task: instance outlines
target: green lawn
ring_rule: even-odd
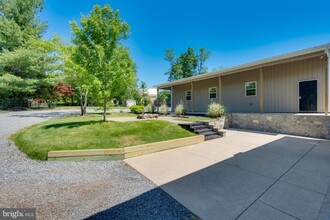
[[[12,137],[19,149],[24,152],[33,159],[46,160],[48,152],[54,150],[70,150],[89,149],[116,148],[132,146],[140,144],[156,142],[185,137],[194,136],[195,134],[186,130],[175,124],[163,121],[151,121],[117,122],[111,121],[105,123],[101,122],[102,115],[94,114],[82,117],[78,116],[71,116],[57,119],[53,119],[21,130]]]
[[[184,118],[179,117],[175,118],[175,120],[182,121],[188,121],[192,122],[203,121],[214,121],[217,119],[206,117],[194,117]]]
[[[136,114],[128,112],[113,112],[109,113],[108,111],[107,116],[108,117],[106,118],[111,119],[111,117],[135,117],[136,119],[137,115]],[[96,115],[101,116],[103,116],[103,113],[91,113],[93,114],[89,114],[89,116],[94,116],[92,115],[98,116]]]
[[[80,110],[80,106],[57,106],[53,108],[49,108],[51,109],[62,110]],[[103,110],[103,107],[95,106],[87,106],[87,109],[90,110]],[[111,110],[115,109],[124,110],[129,109],[128,107],[116,106],[118,107],[113,107],[108,110]]]

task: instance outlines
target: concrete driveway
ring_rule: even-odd
[[[147,177],[190,210],[203,219],[310,219],[319,219],[330,220],[330,141],[292,136],[229,130],[227,137],[206,142],[195,145],[134,158],[127,159],[126,163]]]

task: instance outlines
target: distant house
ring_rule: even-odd
[[[136,105],[136,100],[131,99],[127,99],[126,101],[125,99],[125,105],[126,107],[130,107],[134,105]]]
[[[203,114],[207,112],[207,107],[212,102],[222,103],[231,113],[295,113],[299,112],[316,113],[316,112],[328,114],[330,108],[329,105],[330,92],[329,87],[330,82],[329,71],[329,54],[330,44],[320,46],[290,53],[253,62],[237,66],[206,74],[191,77],[161,84],[156,86],[158,92],[160,88],[172,91],[172,99],[171,101],[174,107],[182,100],[185,104],[188,113],[193,114]]]
[[[149,88],[148,91],[148,97],[153,101],[155,101],[157,98],[157,89],[155,88]]]

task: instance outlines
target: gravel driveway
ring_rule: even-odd
[[[4,113],[0,114],[0,208],[37,208],[37,219],[81,219],[85,218],[98,219],[190,219],[193,215],[179,203],[143,176],[131,168],[126,166],[123,161],[52,162],[31,160],[8,140],[9,135],[24,127],[52,118],[70,114],[76,114],[80,111],[60,110],[51,111],[29,111]]]

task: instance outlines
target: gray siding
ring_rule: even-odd
[[[185,101],[185,91],[190,90],[191,90],[191,84],[189,83],[185,84],[176,86],[173,86],[173,106],[172,111],[174,112],[176,105],[178,105],[180,102],[182,100],[184,104],[187,111],[191,111],[191,101]]]
[[[208,105],[213,101],[218,103],[219,100],[218,93],[219,78],[217,77],[218,78],[214,78],[198,81],[194,82],[193,84],[194,92],[193,90],[194,104],[194,112],[207,112]],[[216,99],[209,100],[209,88],[211,87],[217,87],[217,95]]]
[[[263,68],[264,90],[264,113],[298,112],[298,82],[306,80],[318,80],[318,112],[324,112],[325,70],[323,61],[318,57],[284,64],[280,64]],[[228,112],[235,113],[260,113],[260,69],[246,71],[228,75],[221,76],[221,94],[222,104],[227,108]],[[193,108],[194,112],[207,112],[207,106],[211,103],[208,92],[209,87],[215,87],[219,88],[219,80],[217,76],[216,78],[207,79],[193,82]],[[174,87],[173,101],[174,107],[182,100],[184,101],[188,112],[191,112],[191,101],[185,101],[185,91],[191,89],[191,83],[175,86]],[[257,81],[257,95],[245,97],[245,82]],[[218,102],[219,97],[213,101]]]
[[[244,113],[247,112],[259,112],[260,108],[259,87],[259,69],[247,71],[235,74],[228,75],[226,76],[222,76],[222,91],[221,89],[222,97],[222,104],[226,107],[228,112]],[[256,81],[257,83],[257,96],[245,96],[245,82]]]
[[[298,112],[299,101],[298,82],[306,80],[318,80],[318,95],[317,93],[318,101],[318,112],[324,112],[324,78],[325,74],[324,63],[319,57],[316,58],[300,61],[264,68],[264,111],[269,113],[274,112]]]

